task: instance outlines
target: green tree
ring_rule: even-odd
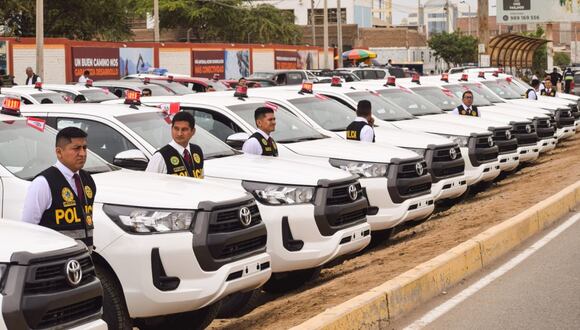
[[[553,61],[554,59],[554,66],[562,67],[566,67],[570,65],[571,61],[571,59],[569,55],[565,53],[561,52],[556,52],[555,51]]]
[[[44,1],[44,31],[46,37],[64,37],[72,39],[88,40],[97,39],[114,41],[126,39],[132,35],[129,24],[128,0],[95,0],[85,1],[63,0]],[[36,0],[0,0],[0,25],[4,25],[4,34],[8,36],[15,36],[30,37],[35,35],[35,19],[36,13],[35,8]]]
[[[477,60],[477,47],[478,41],[475,37],[467,35],[462,35],[460,31],[456,31],[452,33],[445,32],[431,36],[428,42],[429,47],[434,50],[434,55],[439,59],[445,61],[448,66],[476,62]]]

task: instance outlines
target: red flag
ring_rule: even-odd
[[[41,132],[43,132],[45,129],[46,120],[40,119],[41,118],[28,117],[27,120],[27,125]]]
[[[315,94],[315,97],[322,100],[328,100],[328,97],[324,96],[326,95],[319,94]]]
[[[411,90],[407,88],[402,86],[398,86],[399,88],[400,89],[405,92],[411,94],[412,94]]]
[[[442,90],[444,94],[448,96],[448,97],[452,97],[455,95],[451,92],[452,91],[446,88],[443,88]]]
[[[279,108],[277,104],[267,101],[268,102],[265,102],[264,106],[271,109],[275,111]]]
[[[180,103],[178,102],[173,102],[171,103],[161,104],[160,107],[164,112],[166,112],[171,115],[174,114],[178,113],[180,110]]]

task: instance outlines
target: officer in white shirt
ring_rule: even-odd
[[[465,91],[462,96],[462,104],[452,111],[451,114],[458,115],[463,115],[470,116],[479,117],[479,113],[477,108],[474,104],[473,106],[473,101],[474,97],[472,92],[470,91]]]
[[[80,76],[78,80],[78,83],[86,83],[90,78],[90,72],[89,70],[85,70],[83,74],[83,75]]]
[[[55,230],[74,239],[82,241],[91,249],[93,245],[93,204],[96,192],[96,186],[90,174],[82,169],[85,165],[87,154],[87,134],[79,128],[73,127],[67,127],[58,132],[56,139],[56,149],[57,161],[55,165],[48,168],[36,176],[29,187],[26,195],[22,217],[22,221],[47,227]]]
[[[202,150],[198,145],[190,143],[195,133],[195,118],[190,112],[179,112],[172,118],[172,130],[171,128],[172,141],[157,151],[153,156],[146,169],[147,172],[161,173],[202,179],[204,176],[203,168],[204,164],[204,158]]]
[[[346,131],[346,138],[350,140],[355,140],[365,142],[375,143],[375,136],[373,127],[374,123],[374,119],[372,115],[372,105],[370,101],[366,100],[360,100],[357,105],[357,109],[356,112],[357,116],[352,123],[347,126]]]
[[[527,99],[534,100],[538,100],[538,95],[540,83],[539,80],[536,79],[531,81],[531,86],[532,88],[527,90],[526,93],[526,95]]]
[[[256,109],[254,114],[257,130],[243,145],[242,151],[246,153],[265,156],[269,156],[278,157],[278,151],[276,143],[270,135],[271,133],[275,131],[276,121],[274,110],[268,107],[261,107]]]

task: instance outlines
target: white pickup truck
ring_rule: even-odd
[[[200,180],[185,180],[173,176],[148,174],[120,169],[107,163],[90,151],[84,169],[92,174],[98,188],[94,205],[94,237],[95,251],[91,254],[104,289],[103,318],[113,329],[127,329],[134,325],[163,322],[170,328],[180,328],[184,326],[203,327],[210,323],[219,309],[219,301],[232,293],[251,290],[264,284],[271,275],[271,258],[266,252],[267,233],[253,198],[247,193]],[[24,117],[0,114],[0,209],[2,218],[20,219],[25,195],[31,180],[41,171],[55,163],[54,144],[56,133],[50,126],[42,130]],[[253,221],[246,225],[238,215],[250,209]]]
[[[47,228],[18,221],[0,219],[0,329],[70,329],[107,330],[107,324],[101,320],[103,299],[101,285],[95,274],[93,262],[85,245]]]

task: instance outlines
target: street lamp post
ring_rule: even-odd
[[[44,41],[43,37],[44,33],[43,24],[43,0],[36,0],[36,66],[35,70],[36,74],[40,76],[43,81],[45,80],[44,73],[44,65],[43,67],[44,59],[43,51],[44,45]]]

